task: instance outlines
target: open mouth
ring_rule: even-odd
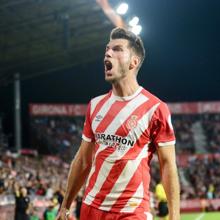
[[[105,64],[106,71],[110,71],[112,68],[113,67],[111,62],[107,60],[103,63]]]

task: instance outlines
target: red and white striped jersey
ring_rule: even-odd
[[[132,96],[124,97],[115,96],[112,91],[107,94],[94,98],[89,103],[82,137],[84,141],[95,142],[95,152],[93,164],[87,181],[84,199],[84,203],[105,211],[120,212],[130,212],[149,211],[149,193],[150,171],[150,162],[156,147],[160,147],[173,144],[175,143],[175,137],[171,122],[170,112],[166,104],[150,93],[141,87]]]

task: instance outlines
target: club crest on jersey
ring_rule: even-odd
[[[128,120],[126,124],[126,126],[128,130],[132,130],[133,129],[137,126],[138,122],[137,123],[138,116],[134,115],[132,115]]]

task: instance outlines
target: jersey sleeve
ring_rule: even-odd
[[[94,142],[95,138],[94,137],[94,133],[93,133],[91,125],[92,125],[91,120],[91,116],[90,111],[91,113],[90,109],[91,111],[91,101],[88,105],[87,109],[86,116],[85,120],[84,125],[82,136],[82,139],[88,142]]]
[[[153,118],[152,127],[152,135],[153,143],[157,146],[161,147],[163,146],[174,145],[175,143],[175,136],[174,131],[171,120],[171,115],[168,106],[163,102],[161,102],[154,114]]]

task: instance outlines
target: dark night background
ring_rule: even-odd
[[[132,0],[126,1],[129,5],[129,13],[139,16],[141,24],[143,28],[141,35],[145,45],[147,53],[146,59],[139,73],[138,79],[140,84],[166,102],[211,101],[220,100],[220,1],[216,0],[186,0],[182,1],[172,0]],[[103,53],[97,61],[77,66],[60,72],[56,72],[21,81],[22,122],[23,138],[23,147],[29,147],[29,128],[28,103],[86,103],[94,96],[104,93],[111,87],[104,81],[103,64],[104,46]],[[0,87],[0,112],[3,116],[3,129],[8,134],[13,134],[13,83]]]

